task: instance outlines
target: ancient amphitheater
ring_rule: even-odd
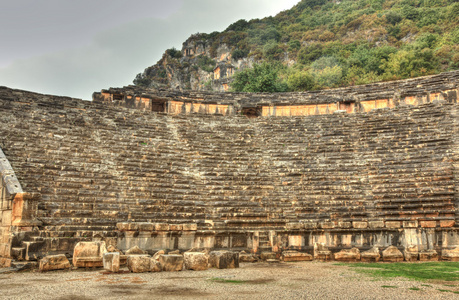
[[[453,250],[459,246],[459,114],[458,105],[459,71],[427,77],[307,93],[255,94],[187,92],[133,88],[113,88],[94,93],[92,101],[46,95],[0,87],[0,100],[1,241],[0,248],[1,264],[7,266],[17,261],[37,261],[47,255],[66,254],[72,256],[77,243],[83,241],[104,241],[106,245],[124,251],[136,246],[151,254],[161,249],[185,251],[191,249],[211,249],[260,254],[272,259],[290,253],[293,260],[306,253],[318,259],[339,258],[338,252],[353,248],[362,253],[376,247],[381,251],[392,246],[415,259],[459,259],[459,253]]]

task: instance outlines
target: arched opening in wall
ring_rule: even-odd
[[[242,109],[241,113],[249,118],[256,118],[261,116],[262,114],[262,107],[246,107]]]

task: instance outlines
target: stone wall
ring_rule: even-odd
[[[15,234],[10,246],[15,258],[35,259],[46,253],[71,253],[76,241],[103,239],[124,249],[134,245],[150,248],[189,248],[194,247],[227,248],[252,251],[295,249],[311,252],[314,242],[326,243],[333,251],[354,246],[363,250],[375,245],[406,247],[415,245],[422,249],[440,249],[459,246],[457,231],[458,213],[458,106],[455,99],[350,114],[344,113],[303,116],[249,118],[243,115],[168,114],[108,105],[102,102],[92,102],[0,88],[0,145],[15,172],[26,196],[21,207],[21,218],[28,221]]]
[[[120,106],[152,111],[151,105],[145,105],[146,102],[165,104],[160,110],[153,110],[175,114],[180,113],[186,114],[195,113],[218,114],[228,115],[241,114],[259,116],[301,116],[327,114],[331,114],[337,111],[348,113],[368,112],[374,109],[390,108],[408,105],[419,105],[436,101],[445,101],[457,104],[459,75],[459,70],[436,75],[403,80],[309,92],[297,93],[277,93],[273,94],[261,93],[221,93],[198,91],[181,91],[145,88],[130,86],[122,88],[112,88],[93,94],[93,100],[108,105]],[[208,109],[209,105],[230,107],[226,110]],[[208,108],[200,111],[199,106],[204,106]],[[196,107],[190,109],[192,105]],[[174,106],[171,111],[170,106]]]

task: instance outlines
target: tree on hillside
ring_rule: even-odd
[[[281,82],[278,76],[279,69],[276,65],[265,62],[261,64],[255,64],[252,69],[247,69],[242,71],[235,74],[234,79],[231,85],[232,89],[237,92],[283,92],[288,90],[287,85]]]

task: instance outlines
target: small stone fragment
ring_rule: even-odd
[[[351,248],[353,249],[343,249],[337,253],[334,254],[334,259],[338,261],[349,262],[355,262],[360,260],[361,259],[361,255],[359,249],[355,248]]]
[[[60,270],[69,269],[71,266],[69,261],[65,255],[61,254],[62,255],[57,255],[47,256],[40,260],[39,266],[39,270],[43,272],[47,271],[56,270]]]
[[[147,254],[147,252],[142,250],[137,246],[135,246],[131,248],[127,251],[126,250],[126,255],[142,255]]]
[[[409,262],[417,261],[419,256],[418,247],[416,246],[408,246],[404,251],[405,260]]]
[[[197,270],[195,271],[203,270],[207,270],[208,268],[208,256],[205,254],[201,252],[185,252],[184,254],[184,258],[185,268],[189,270]]]
[[[104,269],[115,273],[119,272],[120,266],[120,253],[118,252],[108,252],[103,254],[103,265]]]
[[[182,255],[169,255],[171,254],[165,255],[164,254],[159,256],[159,261],[161,265],[162,270],[165,271],[180,271],[183,269],[184,259]]]
[[[258,259],[254,256],[256,255],[245,253],[244,251],[240,253],[239,254],[239,262],[248,262],[252,263],[258,261]]]
[[[160,262],[152,257],[150,260],[150,271],[153,272],[161,272],[162,270]]]
[[[441,259],[443,260],[452,261],[454,262],[459,261],[459,247],[458,247],[454,249],[443,249]]]
[[[327,261],[331,260],[332,256],[332,252],[322,243],[315,243],[314,246],[314,259],[316,259],[322,261]]]
[[[419,260],[422,261],[438,261],[438,255],[437,251],[433,250],[427,250],[425,251],[421,251],[419,254]]]
[[[151,269],[151,257],[148,255],[129,255],[128,258],[127,262],[128,268],[131,272],[136,273],[140,273],[149,272]]]
[[[176,250],[168,252],[168,254],[173,255],[180,255],[181,254],[179,250]]]
[[[160,250],[158,251],[153,255],[152,259],[156,259],[154,260],[159,261],[159,257],[162,255],[166,254],[164,250]]]
[[[305,261],[312,261],[313,259],[312,255],[311,255],[307,253],[303,253],[296,251],[284,251],[282,254],[283,261],[286,262]]]
[[[377,262],[379,261],[381,256],[378,247],[373,247],[373,248],[367,251],[361,253],[361,261],[366,262]]]
[[[265,261],[269,259],[275,259],[277,258],[277,254],[274,252],[262,252],[260,255],[261,260]]]
[[[385,262],[400,262],[404,260],[404,258],[403,254],[397,247],[393,246],[390,246],[382,252],[383,260]]]

